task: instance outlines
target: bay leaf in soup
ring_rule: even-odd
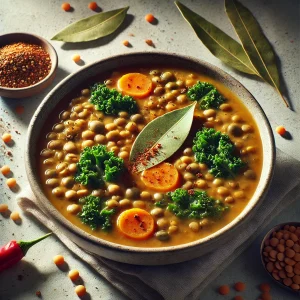
[[[238,70],[245,73],[255,75],[259,75],[251,63],[242,46],[236,41],[220,29],[199,15],[194,12],[178,1],[175,2],[175,3],[182,15],[191,26],[195,32],[198,37],[214,56],[215,56],[225,63]]]
[[[52,36],[52,40],[55,40],[67,42],[82,42],[95,40],[108,35],[112,33],[122,24],[124,20],[129,7],[122,8],[106,12],[99,13],[90,17],[82,19],[68,26],[53,37]]]
[[[261,77],[267,82],[274,87],[281,96],[287,107],[288,103],[284,98],[280,90],[280,80],[278,68],[276,61],[276,56],[272,46],[264,34],[258,22],[251,12],[237,0],[225,0],[225,8],[228,16],[236,32],[239,37],[246,52],[253,65]]]
[[[158,117],[146,125],[137,137],[132,147],[130,155],[130,164],[131,162],[133,172],[140,172],[156,165],[164,161],[177,151],[186,139],[190,131],[193,119],[195,106],[197,102],[193,102],[192,104],[183,108],[175,110]]]

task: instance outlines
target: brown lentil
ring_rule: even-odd
[[[0,48],[0,86],[11,88],[20,88],[30,86],[35,84],[43,79],[48,75],[51,68],[51,62],[49,54],[40,46],[35,44],[31,44],[21,42],[17,43],[13,43]]]

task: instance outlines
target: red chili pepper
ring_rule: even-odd
[[[11,241],[6,245],[0,248],[0,272],[12,266],[21,260],[26,254],[29,249],[35,244],[51,235],[53,233],[49,233],[35,240],[27,242],[22,241],[16,242],[15,240]]]

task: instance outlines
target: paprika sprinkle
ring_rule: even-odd
[[[49,54],[40,46],[35,44],[31,44],[20,42],[18,43],[13,43],[0,48],[0,86],[10,88],[20,88],[27,87],[33,85],[37,83],[43,79],[49,74],[51,67],[51,60]]]
[[[17,242],[14,240],[10,242],[6,245],[0,248],[0,272],[14,265],[22,259],[26,254],[30,247],[52,234],[53,233],[49,233],[35,240],[28,242],[21,241]]]

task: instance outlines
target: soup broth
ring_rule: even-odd
[[[118,244],[142,247],[159,247],[183,244],[206,237],[228,224],[240,214],[250,200],[258,184],[262,167],[262,144],[258,128],[252,116],[237,96],[220,83],[204,75],[188,70],[157,66],[121,70],[92,80],[81,90],[76,90],[64,99],[47,121],[40,138],[38,162],[39,173],[44,193],[56,209],[67,219],[78,227],[95,236]],[[218,200],[229,208],[220,218],[204,218],[198,219],[178,217],[166,207],[159,207],[155,204],[164,197],[165,193],[145,185],[141,173],[130,172],[129,156],[133,143],[138,135],[149,122],[166,113],[186,106],[192,103],[187,94],[187,90],[199,81],[211,83],[226,100],[218,109],[212,108],[202,110],[196,105],[192,127],[187,138],[181,147],[166,162],[174,166],[178,172],[180,180],[176,188],[203,190],[211,197]],[[238,174],[231,178],[216,178],[211,174],[207,165],[196,161],[192,148],[195,133],[203,128],[212,128],[228,135],[235,147],[235,151],[245,164]],[[138,112],[131,114],[122,110],[116,115],[106,115],[90,102],[91,91],[90,86],[97,82],[104,82],[109,89],[118,89],[118,82],[121,77],[131,72],[145,74],[152,82],[150,93],[143,97],[134,98],[138,106]],[[100,144],[104,145],[118,157],[124,160],[126,170],[116,182],[106,182],[105,186],[96,189],[78,182],[74,178],[78,170],[78,162],[83,149]],[[139,208],[146,211],[152,216],[154,223],[154,233],[147,238],[141,240],[127,237],[118,229],[117,220],[121,213],[132,208]],[[98,228],[94,230],[82,223],[78,214],[83,209],[79,199],[90,195],[100,197],[108,208],[116,211],[112,218],[112,228],[107,231]]]

